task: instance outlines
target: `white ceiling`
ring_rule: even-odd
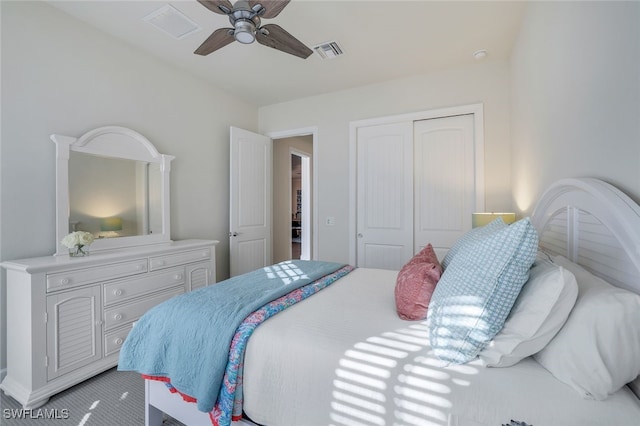
[[[261,22],[278,24],[311,48],[320,43],[337,40],[346,54],[335,59],[323,60],[315,53],[305,60],[286,54],[256,43],[245,45],[235,42],[205,57],[192,53],[217,28],[230,26],[227,16],[213,13],[194,0],[76,1],[50,0],[51,5],[136,47],[210,81],[216,85],[259,106],[265,105],[447,68],[470,65],[474,62],[473,52],[484,48],[489,52],[486,60],[508,58],[526,7],[526,1],[449,1],[293,0],[277,17]],[[204,28],[180,40],[175,39],[142,20],[146,15],[169,3]]]

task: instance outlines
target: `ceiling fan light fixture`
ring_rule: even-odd
[[[246,20],[242,20],[235,23],[235,27],[234,36],[235,40],[243,44],[252,44],[255,40],[255,33],[256,29],[255,25],[252,21]]]

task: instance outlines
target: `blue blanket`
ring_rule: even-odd
[[[212,410],[216,401],[227,362],[230,342],[239,324],[251,313],[271,301],[337,270],[345,265],[337,263],[314,261],[287,261],[232,278],[214,285],[175,297],[151,309],[141,317],[129,334],[121,349],[118,370],[135,371],[145,375],[169,378],[173,387],[182,393],[197,399],[198,410],[208,412]]]

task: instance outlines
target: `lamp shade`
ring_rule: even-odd
[[[110,217],[106,218],[102,218],[100,222],[100,227],[101,231],[118,231],[122,230],[122,226],[123,222],[121,217]]]
[[[484,226],[490,223],[501,216],[505,224],[510,224],[515,222],[515,213],[505,212],[500,212],[498,213],[494,212],[489,213],[472,213],[472,227],[474,228]]]

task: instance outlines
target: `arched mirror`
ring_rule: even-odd
[[[52,134],[51,138],[56,144],[56,230],[57,246],[56,255],[69,255],[69,250],[60,243],[66,235],[74,231],[86,231],[92,233],[95,239],[91,246],[91,251],[119,248],[166,242],[170,241],[169,174],[173,156],[160,154],[149,140],[131,129],[115,126],[96,128],[78,138]]]

